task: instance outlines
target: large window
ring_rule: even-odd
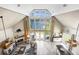
[[[30,22],[31,28],[30,26],[31,32],[32,33],[33,32],[35,36],[36,39],[44,39],[46,37],[44,36],[50,35],[50,31],[51,27],[50,29],[51,25],[51,13],[46,9],[35,9],[31,12],[30,17]]]
[[[30,21],[31,29],[34,30],[50,30],[51,20],[50,21],[51,13],[46,9],[34,9],[31,13],[30,17]]]

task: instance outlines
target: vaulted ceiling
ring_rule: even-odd
[[[60,4],[19,4],[21,5],[13,4],[0,4],[0,15],[3,16],[5,23],[5,25],[7,28],[15,24],[21,20],[22,20],[22,18],[26,16],[30,16],[31,11],[35,9],[46,9],[50,11],[52,15],[52,16],[56,16],[56,17],[62,24],[68,28],[72,29],[76,31],[77,26],[79,22],[79,4],[66,4],[68,5]],[[1,23],[2,24],[0,19],[0,30],[2,27]]]
[[[79,23],[79,10],[75,10],[77,11],[74,11],[62,14],[54,16],[64,25],[64,26],[75,31],[76,34],[76,30]],[[72,30],[72,32],[73,32],[73,31]]]
[[[5,27],[8,28],[12,26],[21,20],[26,16],[21,14],[5,9],[0,7],[0,16],[3,16],[3,19]],[[0,30],[3,29],[2,21],[0,17]]]
[[[29,15],[32,10],[35,9],[48,9],[52,14],[53,15],[57,15],[63,13],[64,13],[75,10],[79,9],[79,4],[0,4],[0,8],[1,7],[14,11],[25,15]]]

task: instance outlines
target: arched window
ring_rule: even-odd
[[[32,11],[30,15],[30,19],[31,29],[34,30],[49,30],[50,24],[51,19],[50,21],[51,15],[51,13],[46,9],[35,9],[33,10]]]

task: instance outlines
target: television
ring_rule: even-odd
[[[17,29],[16,32],[21,32],[22,30],[21,29]]]

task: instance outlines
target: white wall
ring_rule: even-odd
[[[13,38],[13,33],[12,28],[7,28],[9,29],[6,29],[7,38]],[[4,40],[5,40],[5,38],[4,31],[2,29],[0,32],[0,42]]]
[[[62,28],[60,23],[57,21],[55,21],[54,32],[55,33],[60,33]]]
[[[76,34],[76,29],[68,27],[65,27],[64,30],[65,33],[72,35],[72,34]]]
[[[73,33],[74,34],[76,35],[76,30],[74,28],[66,27],[64,29],[63,38],[66,42],[67,41],[71,39]]]
[[[23,21],[22,19],[21,21],[17,23],[17,24],[12,27],[14,35],[15,37],[16,35],[16,34],[19,36],[23,35],[24,32]],[[16,32],[17,29],[21,29],[22,31],[18,33],[17,34]]]
[[[23,21],[18,22],[17,24],[10,28],[6,29],[7,37],[8,38],[9,38],[13,39],[14,37],[14,35],[17,29],[21,29],[22,31],[22,32],[17,34],[20,35],[18,36],[23,35],[24,32]],[[0,33],[0,42],[5,40],[5,35],[3,30],[1,30]]]

